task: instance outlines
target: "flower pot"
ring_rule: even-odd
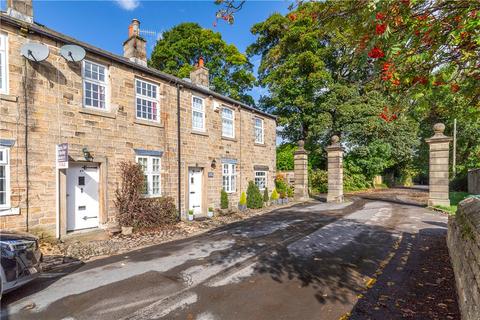
[[[214,212],[212,211],[208,211],[207,214],[208,217],[211,218],[214,216]]]
[[[122,229],[121,231],[122,235],[131,235],[133,232],[133,227],[123,227],[120,229]]]
[[[194,215],[188,214],[188,221],[193,221],[194,219]]]
[[[240,205],[239,203],[238,208],[240,211],[244,211],[248,208],[247,207],[246,205]]]

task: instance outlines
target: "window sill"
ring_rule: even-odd
[[[0,208],[0,216],[17,215],[21,214],[19,208],[10,208],[8,209],[4,208]]]
[[[209,136],[207,132],[205,131],[192,130],[191,133],[192,134],[204,136]]]
[[[222,140],[230,141],[234,142],[237,142],[237,139],[230,137],[222,136]]]
[[[18,97],[13,95],[3,94],[5,93],[0,93],[0,100],[2,100],[12,102],[16,102],[18,101]]]
[[[255,142],[254,145],[257,146],[262,147],[266,147],[266,144],[264,143],[259,143]]]
[[[163,196],[161,195],[146,195],[144,194],[140,196],[145,199],[153,199],[160,198]]]
[[[134,123],[140,125],[156,127],[160,128],[164,128],[163,124],[159,122],[149,121],[150,120],[138,119],[139,118],[135,119]]]
[[[114,119],[116,119],[116,114],[112,113],[114,112],[105,111],[95,110],[91,108],[86,107],[82,107],[82,108],[79,112],[83,114],[87,114],[92,115],[104,117]]]

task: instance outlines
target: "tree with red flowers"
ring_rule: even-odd
[[[336,28],[357,54],[357,64],[351,64],[355,67],[369,67],[373,64],[376,72],[370,73],[369,81],[379,80],[389,93],[404,98],[406,93],[414,96],[426,89],[447,86],[455,93],[468,97],[474,104],[479,105],[480,95],[480,87],[477,83],[480,79],[480,1],[464,0],[348,0],[341,1],[327,0],[321,10],[314,15],[319,23],[319,28]],[[224,0],[217,0],[216,3],[222,6],[221,12],[234,16],[243,6],[246,1]],[[311,1],[297,0],[292,7],[294,9],[301,8],[303,4]],[[392,66],[386,72],[383,65],[387,62]],[[289,15],[289,20],[296,19],[293,13]]]

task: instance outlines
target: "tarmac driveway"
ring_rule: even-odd
[[[90,262],[71,272],[51,274],[47,273],[27,287],[6,295],[2,303],[2,319],[9,319],[337,319],[351,310],[358,300],[357,296],[375,274],[388,263],[403,240],[425,231],[446,228],[446,217],[432,212],[419,206],[379,200],[366,200],[357,198],[352,202],[340,205],[312,202],[274,211],[268,214],[232,224],[195,237],[150,247],[127,254]]]

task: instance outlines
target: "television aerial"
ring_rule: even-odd
[[[60,50],[60,54],[63,58],[69,62],[79,62],[83,60],[85,58],[86,52],[82,47],[75,45],[63,45]]]
[[[25,43],[21,48],[21,54],[26,58],[31,61],[40,62],[48,58],[49,54],[49,48],[45,45],[40,43],[32,42],[28,42],[30,43]]]

